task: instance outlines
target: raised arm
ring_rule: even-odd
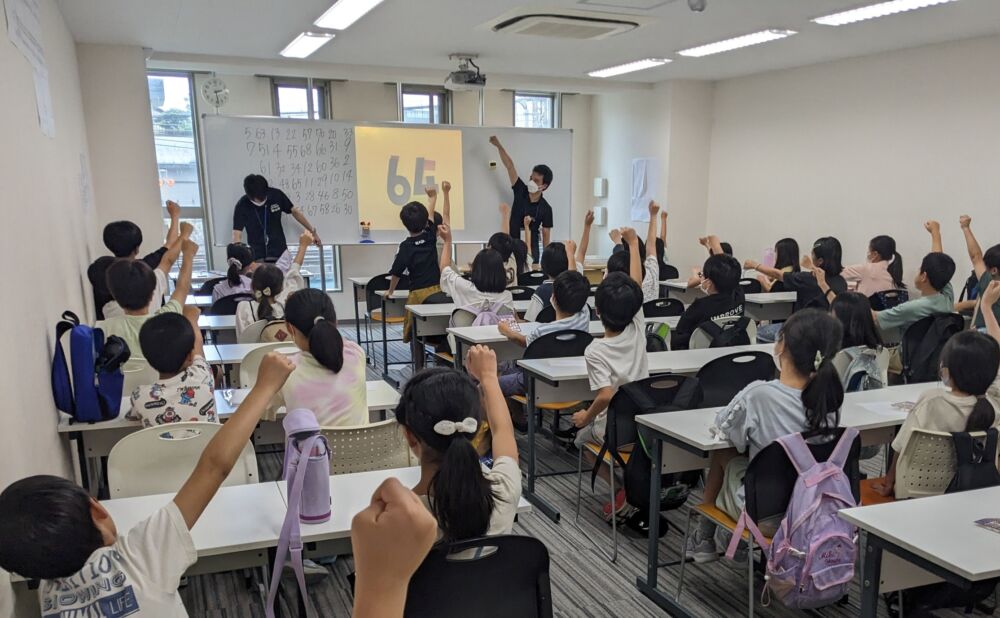
[[[271,352],[262,360],[254,387],[237,410],[220,429],[205,448],[194,470],[173,500],[183,516],[188,528],[193,527],[230,472],[255,431],[257,425],[270,400],[279,390],[295,367],[288,357],[278,352]]]
[[[164,246],[168,246],[178,238],[180,234],[179,228],[180,206],[175,202],[171,200],[166,200],[166,207],[170,220],[170,225],[165,239]]]
[[[193,226],[189,223],[185,222],[180,224],[178,236],[172,242],[167,245],[167,251],[165,251],[157,268],[167,275],[180,255],[183,240],[189,239],[193,231]]]
[[[943,245],[940,230],[940,222],[933,220],[925,222],[924,226],[931,236],[931,252],[935,253],[939,253],[943,252]]]
[[[639,248],[638,239],[635,229],[626,227],[621,230],[622,236],[629,247],[629,274],[632,279],[641,286],[642,284],[642,268],[641,259],[639,255]]]
[[[510,218],[511,206],[505,203],[501,203],[499,206],[499,210],[501,217],[501,221],[500,232],[510,235]],[[449,221],[445,221],[445,223],[450,225]]]
[[[171,300],[175,300],[183,306],[189,293],[190,295],[193,267],[193,261],[198,249],[198,245],[186,237],[181,242],[182,262]]]
[[[426,207],[428,214],[428,220],[432,225],[433,223],[437,200],[438,192],[436,186],[425,186],[425,192],[428,197],[428,203]]]
[[[981,310],[988,334],[1000,344],[1000,323],[998,323],[995,313],[988,308],[995,306],[1000,300],[1000,281],[991,281],[989,285],[982,295],[982,306],[986,310]]]
[[[194,355],[204,357],[203,338],[198,322],[201,313],[199,308],[194,306],[184,306],[183,315],[188,319],[191,324],[195,334]]]
[[[449,181],[442,181],[441,185],[441,189],[443,196],[443,202],[442,219],[445,224],[450,225],[450,211],[451,207],[450,200],[450,195],[451,185]]]
[[[293,261],[296,264],[301,267],[304,261],[308,248],[316,242],[312,234],[304,229],[299,238],[299,243],[297,251]]]
[[[471,375],[479,380],[492,438],[492,450],[494,458],[506,456],[517,462],[518,452],[511,417],[498,381],[497,372],[497,361],[495,351],[480,344],[469,349],[466,367]]]
[[[665,210],[660,213],[660,238],[663,243],[665,248],[667,247],[668,216],[668,214]]]
[[[535,247],[535,241],[530,225],[533,219],[529,216],[525,216],[522,220],[522,230],[526,243],[529,248],[528,254],[531,255],[531,247]]]
[[[320,247],[323,245],[315,227],[308,220],[301,208],[294,206],[291,212],[293,217],[303,228],[311,233],[313,237],[313,241],[316,246]]]
[[[983,252],[978,242],[971,229],[972,218],[967,215],[960,216],[960,225],[966,241],[968,254],[971,261],[977,277],[981,278],[986,271],[986,266],[984,261]]]
[[[588,210],[585,216],[583,230],[576,255],[576,262],[580,265],[582,270],[585,265],[586,254],[588,249],[592,225],[594,221],[594,215],[593,210]]]
[[[765,265],[755,260],[749,259],[744,262],[744,269],[755,270],[769,278],[773,281],[783,281],[785,272]]]
[[[496,136],[491,136],[489,140],[492,145],[496,148],[501,161],[508,173],[509,179],[511,186],[515,184],[519,177],[514,163],[505,149]]]
[[[710,255],[722,255],[724,252],[722,248],[721,242],[717,235],[710,235],[706,237],[707,243],[707,247],[709,251]]]
[[[446,225],[443,225],[438,228],[438,233],[443,242],[439,264],[440,270],[451,267],[452,261],[451,257],[452,249],[452,237],[450,227]]]
[[[575,241],[570,239],[564,242],[568,266],[568,270],[574,271],[577,270],[576,256],[577,249]]]
[[[656,222],[660,207],[656,202],[651,200],[648,205],[649,219],[646,241],[646,257],[657,256],[656,247]]]

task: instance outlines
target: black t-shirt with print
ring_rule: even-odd
[[[389,274],[398,277],[408,276],[410,283],[409,290],[416,290],[430,287],[440,284],[440,272],[437,252],[435,227],[430,226],[420,235],[407,238],[400,244]]]
[[[793,291],[797,293],[797,299],[794,307],[795,311],[806,308],[817,308],[825,310],[829,308],[829,304],[818,284],[812,272],[784,273],[783,280],[785,291]],[[826,281],[830,288],[837,294],[846,293],[848,286],[843,277],[839,275],[834,276],[826,275]]]
[[[293,205],[285,193],[278,189],[272,187],[267,190],[265,205],[255,206],[245,194],[235,205],[233,219],[233,231],[246,230],[247,243],[253,250],[255,259],[278,258],[288,249],[280,215],[292,213]]]
[[[742,316],[744,312],[744,296],[742,290],[739,289],[729,294],[714,294],[698,298],[688,306],[680,318],[676,327],[671,333],[671,350],[677,350],[688,349],[691,336],[699,326],[705,322],[733,316]]]
[[[106,276],[107,270],[117,258],[110,256],[102,256],[93,262],[88,268],[87,273],[88,279],[92,285],[96,312],[98,320],[104,320],[103,307],[109,302],[114,300],[108,288]],[[150,268],[156,269],[159,265],[168,248],[164,246],[141,258]]]
[[[523,227],[523,220],[526,215],[532,217],[532,221],[529,227],[535,240],[535,247],[530,245],[529,239],[525,238],[525,242],[529,244],[529,249],[535,264],[540,264],[541,246],[542,241],[540,227],[552,229],[553,225],[553,210],[543,196],[535,203],[531,202],[527,186],[519,177],[512,187],[514,197],[511,209],[510,224],[511,235],[515,238],[521,238]]]

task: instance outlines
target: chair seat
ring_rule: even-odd
[[[454,357],[451,353],[445,352],[437,352],[433,354],[433,357],[450,365],[454,366]]]
[[[536,409],[542,410],[559,411],[575,407],[582,405],[582,401],[570,401],[566,402],[558,402],[538,404],[536,405]],[[518,395],[514,395],[509,398],[523,405],[527,406],[527,401],[525,396]]]
[[[369,312],[369,317],[372,321],[379,322],[384,322],[388,324],[399,324],[404,322],[404,317],[390,317],[383,320],[381,309],[377,309]]]
[[[735,529],[737,522],[719,508],[714,505],[701,504],[694,507],[694,509],[715,523],[731,532]],[[749,530],[745,530],[742,535],[742,540],[749,540],[750,536]],[[770,537],[765,537],[770,541]]]
[[[603,447],[603,444],[592,442],[588,442],[584,444],[584,448],[596,456],[599,455]],[[631,450],[620,450],[619,455],[625,463],[628,463],[631,455]],[[610,451],[606,451],[603,457],[604,463],[610,465],[612,460]],[[631,446],[626,446],[625,448],[631,448]]]
[[[868,506],[895,502],[895,496],[883,496],[873,489],[874,482],[882,480],[880,477],[873,479],[865,479],[860,481],[861,506]]]

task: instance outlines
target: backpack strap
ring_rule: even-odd
[[[1000,433],[995,427],[991,427],[987,432],[986,440],[983,451],[982,456],[983,461],[993,462],[997,461],[997,456],[998,438],[1000,438]]]
[[[740,542],[745,531],[749,531],[751,535],[764,553],[770,546],[770,542],[763,534],[755,523],[749,516],[744,508],[733,531],[730,542],[727,548],[726,557],[731,560],[733,559]]]
[[[956,455],[956,460],[959,465],[975,463],[974,448],[972,437],[968,432],[953,432],[952,437]]]
[[[799,475],[803,475],[817,463],[805,440],[800,433],[794,433],[777,439],[778,443],[782,446],[790,460],[796,469]]]
[[[834,464],[839,468],[843,468],[846,463],[855,440],[859,434],[858,430],[853,427],[847,427],[844,431],[833,451],[827,461]]]

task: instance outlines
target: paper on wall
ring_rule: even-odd
[[[8,27],[8,35],[11,41],[30,62],[34,71],[44,71],[47,75],[47,68],[42,45],[40,7],[38,0],[5,0],[5,9]]]
[[[659,190],[659,160],[655,158],[641,158],[632,160],[632,183],[630,221],[649,222],[648,202],[654,199]]]
[[[55,127],[48,73],[44,70],[40,71],[34,71],[34,83],[36,99],[36,106],[39,124],[44,135],[51,138],[55,138]]]

